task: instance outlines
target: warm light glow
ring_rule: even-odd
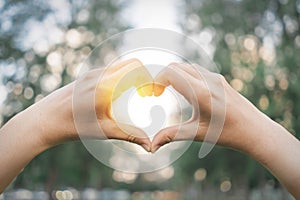
[[[153,96],[149,97],[142,97],[136,92],[134,92],[129,101],[129,105],[128,110],[130,118],[135,125],[142,128],[150,125],[152,120],[149,115],[152,107],[156,105],[162,107],[165,112],[167,117],[171,114],[175,106],[177,101],[175,96],[169,91],[171,90],[166,90],[161,96],[157,97]]]
[[[174,123],[174,114],[180,113],[180,107],[186,106],[182,99],[178,97],[177,93],[171,87],[167,87],[159,97],[149,96],[144,97],[140,96],[136,88],[132,88],[123,93],[118,99],[114,100],[112,107],[112,115],[118,122],[129,123],[142,129],[146,132],[150,139],[161,129]],[[130,52],[119,58],[119,61],[135,58],[139,59],[141,61],[153,78],[172,62],[183,62],[183,59],[172,53],[158,49],[139,49],[139,50]],[[157,108],[160,110],[156,113],[157,110],[152,108]],[[160,111],[164,112],[161,116]],[[125,47],[126,45],[126,39],[125,41]]]
[[[125,92],[117,99],[113,103],[111,112],[113,117],[119,122],[131,124],[138,127],[142,129],[146,132],[150,139],[152,139],[155,133],[156,133],[161,129],[171,124],[172,122],[171,115],[176,113],[180,107],[177,97],[170,88],[166,88],[163,94],[158,97],[152,96],[148,96],[144,97],[140,96],[135,88],[132,88]]]

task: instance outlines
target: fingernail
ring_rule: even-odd
[[[154,94],[154,96],[158,97],[159,96],[164,92],[165,87],[162,85],[158,84],[154,84],[153,90]]]
[[[148,145],[144,144],[141,146],[148,152],[152,151],[151,150],[151,149]]]
[[[154,153],[158,150],[159,146],[156,146],[152,148],[151,151],[153,153]]]
[[[145,95],[142,87],[141,87],[137,89],[137,93],[142,97],[145,97]]]
[[[152,83],[148,83],[146,84],[145,84],[137,88],[137,93],[141,96],[143,97],[148,96],[152,96],[153,89],[153,85]]]
[[[143,86],[144,95],[145,94],[147,96],[152,96],[153,86],[153,85],[154,84],[150,83]]]

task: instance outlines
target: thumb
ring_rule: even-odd
[[[159,148],[173,141],[193,140],[195,139],[197,131],[196,125],[195,127],[195,122],[191,121],[187,121],[187,122],[177,125],[169,127],[166,128],[159,131],[154,137],[152,141],[151,151],[152,153],[156,152]]]
[[[134,143],[139,145],[143,147],[147,152],[150,152],[151,148],[151,142],[146,133],[142,130],[136,127],[127,124],[119,123],[109,120],[107,120],[106,123],[102,123],[102,127],[103,131],[108,139],[114,139],[121,140]]]

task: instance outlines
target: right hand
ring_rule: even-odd
[[[257,121],[258,116],[262,116],[261,112],[256,109],[253,105],[230,86],[222,75],[211,72],[202,67],[192,65],[183,63],[172,63],[157,75],[154,81],[157,85],[161,85],[165,87],[171,86],[187,99],[186,100],[194,107],[194,112],[191,119],[181,124],[165,128],[157,133],[152,142],[152,152],[154,152],[159,148],[169,142],[179,140],[188,140],[203,141],[214,142],[218,139],[217,144],[246,151],[248,147],[252,145],[255,139],[249,135],[242,133],[244,129],[251,128],[251,121]],[[213,132],[217,132],[216,123],[223,128],[220,135]],[[198,125],[196,135],[192,129],[196,122]],[[212,119],[212,115],[214,115],[215,120],[211,126]],[[200,115],[196,108],[199,108],[201,114]],[[212,112],[212,103],[215,109]]]

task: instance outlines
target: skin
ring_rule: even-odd
[[[203,68],[180,63],[172,63],[160,73],[155,79],[156,84],[165,86],[166,87],[171,86],[187,99],[191,105],[199,105],[201,113],[200,117],[193,116],[190,120],[183,124],[166,128],[157,133],[152,142],[152,151],[154,152],[162,146],[172,141],[181,140],[193,140],[201,142],[206,135],[211,117],[211,98],[217,103],[223,97],[220,97],[220,91],[224,91],[226,96],[226,100],[225,104],[226,108],[225,122],[220,136],[216,144],[235,149],[243,152],[251,156],[267,168],[287,189],[296,199],[300,199],[300,141],[280,125],[273,121],[259,110],[245,98],[233,89],[226,81],[223,76],[210,72]],[[197,119],[198,129],[196,135],[192,134],[189,126]],[[182,84],[183,78],[191,88],[197,88],[195,98],[185,84]],[[181,125],[181,131],[178,131]]]
[[[2,192],[5,188],[34,157],[43,151],[53,146],[67,141],[78,140],[79,136],[74,123],[74,111],[72,105],[74,86],[80,86],[78,91],[84,102],[90,95],[95,93],[94,101],[97,120],[102,130],[101,133],[88,130],[79,137],[101,139],[118,139],[133,142],[144,147],[146,151],[155,152],[162,146],[172,141],[181,140],[188,140],[203,141],[207,133],[212,114],[211,105],[211,100],[226,106],[225,123],[217,144],[238,150],[250,155],[262,164],[274,174],[296,199],[300,199],[300,142],[281,126],[273,121],[261,112],[229,85],[222,76],[208,71],[203,68],[197,68],[187,64],[173,63],[160,72],[154,81],[140,61],[133,59],[121,63],[106,70],[95,70],[86,74],[74,82],[54,92],[42,100],[15,116],[0,129],[0,192]],[[138,93],[142,96],[158,96],[163,93],[165,87],[171,86],[187,99],[193,107],[198,107],[201,111],[200,117],[196,114],[188,121],[183,123],[179,132],[179,125],[167,128],[158,132],[151,143],[142,130],[127,125],[126,129],[120,129],[110,115],[111,102],[132,86],[137,88]],[[83,116],[92,108],[88,105],[81,103],[78,109]],[[190,124],[195,122],[199,125],[196,134],[191,134]],[[82,127],[91,127],[90,121],[82,119]],[[219,91],[226,95],[226,102],[222,101]],[[186,88],[198,88],[193,92]],[[122,84],[117,84],[123,80],[127,80]],[[97,80],[102,76],[101,83]]]
[[[143,85],[147,85],[153,82],[153,78],[138,59],[132,59],[115,65],[106,70],[102,69],[93,70],[83,75],[75,82],[69,84],[55,91],[43,99],[18,114],[5,124],[0,130],[0,194],[7,186],[34,157],[45,150],[58,144],[69,141],[79,140],[79,138],[110,139],[117,139],[132,142],[142,146],[145,150],[150,151],[151,143],[149,139],[143,131],[135,127],[127,125],[121,129],[110,115],[110,109],[112,100],[118,98],[119,95],[131,87],[136,87],[143,96],[152,96],[152,91],[141,89]],[[88,129],[79,136],[74,123],[73,108],[72,103],[73,91],[76,84],[81,101],[78,106],[78,111],[82,116],[86,116],[91,110],[91,106],[83,103],[90,97],[95,97],[95,106],[92,110],[96,112],[98,123],[102,130],[101,132]],[[94,127],[94,123],[88,120],[82,118],[80,127]],[[127,74],[130,81],[117,87],[118,83],[124,79]],[[102,77],[100,83],[98,77]]]

